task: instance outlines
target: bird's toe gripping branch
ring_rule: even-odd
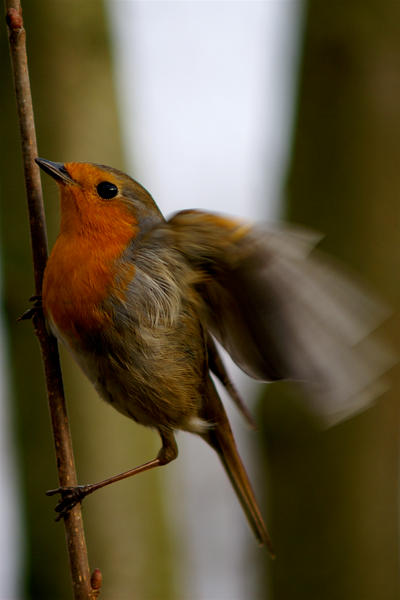
[[[38,313],[42,311],[42,297],[39,295],[35,295],[31,297],[30,296],[29,300],[32,304],[32,306],[28,309],[17,319],[18,321],[27,320],[33,319]]]
[[[74,487],[61,487],[47,491],[46,496],[52,496],[59,493],[61,497],[54,510],[58,513],[56,520],[57,521],[68,516],[69,512],[91,492],[91,485],[82,485]]]

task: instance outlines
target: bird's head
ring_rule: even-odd
[[[59,187],[61,199],[61,232],[77,233],[90,235],[105,233],[114,230],[132,228],[133,236],[139,232],[143,233],[157,223],[163,220],[162,215],[151,196],[140,184],[124,173],[111,167],[91,163],[75,162],[59,163],[37,157],[36,162],[42,170],[54,178]]]

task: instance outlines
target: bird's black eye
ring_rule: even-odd
[[[101,181],[97,186],[97,192],[101,198],[106,199],[110,199],[114,197],[118,194],[118,190],[117,186],[110,182],[106,181]]]

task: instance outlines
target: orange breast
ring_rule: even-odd
[[[121,233],[116,240],[107,239],[101,244],[96,239],[60,234],[53,249],[46,268],[43,285],[43,305],[46,317],[52,321],[63,336],[71,342],[77,337],[105,326],[111,317],[102,306],[104,299],[112,292],[118,300],[123,301],[126,288],[134,274],[134,264],[123,264],[118,260],[132,235],[131,227],[128,236]]]

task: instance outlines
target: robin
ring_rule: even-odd
[[[63,496],[56,510],[63,516],[88,494],[108,484],[158,466],[164,465],[178,457],[175,430],[186,430],[200,436],[218,453],[257,540],[273,553],[272,544],[234,440],[233,433],[210,373],[220,380],[246,419],[254,423],[228,376],[214,340],[218,340],[236,362],[248,375],[263,381],[294,379],[305,385],[314,408],[333,419],[350,414],[369,402],[377,393],[375,385],[386,366],[379,349],[368,347],[363,354],[353,348],[382,317],[377,307],[344,276],[311,252],[317,238],[300,230],[267,229],[230,218],[196,210],[182,210],[166,221],[149,193],[139,183],[115,168],[90,163],[68,162],[64,164],[36,158],[38,166],[57,181],[61,198],[60,232],[47,263],[43,281],[42,306],[49,328],[69,349],[102,398],[136,422],[157,429],[163,445],[156,458],[136,468],[96,484],[53,490]]]

